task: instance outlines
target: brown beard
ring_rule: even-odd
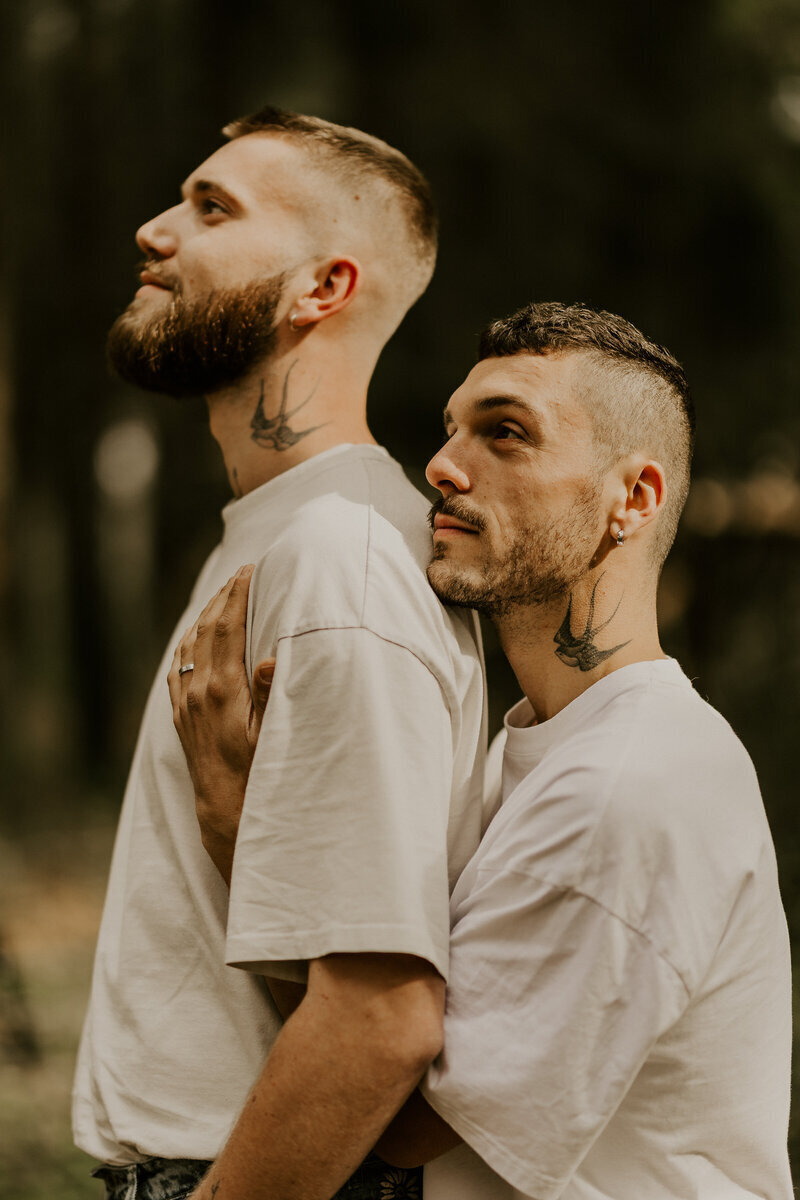
[[[209,395],[236,382],[258,362],[268,357],[274,346],[277,308],[282,295],[285,277],[279,274],[264,282],[243,288],[218,290],[201,299],[189,301],[176,289],[166,312],[147,321],[138,313],[136,300],[116,320],[109,331],[107,349],[109,363],[121,378],[141,388],[178,397]]]
[[[596,527],[600,488],[596,481],[588,481],[567,516],[556,526],[539,522],[519,526],[501,559],[493,554],[491,546],[485,546],[483,559],[463,568],[448,562],[446,545],[437,547],[427,573],[432,588],[443,603],[474,608],[489,618],[503,617],[516,607],[545,604],[568,593],[589,569],[596,552]],[[435,502],[430,517],[440,511],[466,521],[485,531],[486,522],[457,496]],[[482,530],[477,537],[486,537]]]

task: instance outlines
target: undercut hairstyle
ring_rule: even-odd
[[[670,549],[688,493],[695,434],[695,412],[690,390],[682,366],[667,349],[653,342],[628,321],[616,314],[583,306],[552,302],[527,305],[506,319],[493,322],[480,335],[478,360],[523,354],[542,355],[581,354],[587,363],[578,383],[579,398],[591,415],[599,469],[604,472],[627,453],[644,452],[661,463],[665,471],[668,495],[655,527],[652,547],[654,564],[659,571]]]
[[[409,247],[415,261],[410,264],[405,254],[406,274],[411,274],[409,307],[424,291],[433,273],[436,259],[438,235],[438,218],[430,186],[422,172],[401,152],[379,139],[358,129],[339,125],[320,118],[267,106],[252,114],[233,121],[223,129],[223,134],[231,140],[251,134],[266,133],[284,137],[304,146],[310,153],[316,153],[342,182],[356,187],[375,184],[388,190],[405,225]]]

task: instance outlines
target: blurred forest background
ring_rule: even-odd
[[[227,487],[203,407],[140,394],[109,377],[104,362],[104,333],[134,291],[135,228],[176,199],[179,182],[216,146],[225,121],[269,102],[366,128],[404,149],[430,175],[442,214],[442,252],[434,283],[385,352],[371,393],[373,428],[415,477],[439,439],[441,405],[470,366],[481,325],[531,299],[580,300],[619,311],[678,354],[693,381],[700,420],[695,482],[677,547],[664,575],[661,616],[665,643],[739,733],[755,759],[776,840],[788,917],[795,942],[800,938],[800,840],[796,754],[800,698],[800,0],[575,0],[571,2],[303,0],[303,4],[207,0],[5,0],[1,14],[3,274],[0,293],[0,902],[0,1199],[75,1200],[98,1195],[85,1158],[69,1146],[68,1092],[116,815],[146,689],[199,565],[217,538]],[[516,690],[492,641],[488,654],[494,726]]]

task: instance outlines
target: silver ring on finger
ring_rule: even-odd
[[[178,672],[179,676],[183,675],[194,670],[196,665],[193,663],[188,663],[181,666]]]

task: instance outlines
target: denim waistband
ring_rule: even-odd
[[[91,1173],[106,1182],[106,1200],[185,1200],[205,1175],[211,1165],[209,1160],[151,1158],[140,1163],[127,1166],[102,1165]],[[337,1194],[334,1200],[422,1200],[422,1168],[397,1168],[386,1163],[375,1154],[371,1154]]]
[[[102,1165],[91,1172],[93,1176],[103,1179],[106,1185],[106,1200],[183,1200],[192,1192],[211,1166],[211,1162],[206,1160],[151,1158],[142,1162],[126,1166]]]

